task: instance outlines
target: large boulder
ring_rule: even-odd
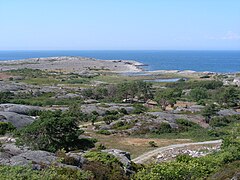
[[[69,158],[72,158],[71,163],[72,161],[77,162],[77,163],[69,165],[70,164],[65,164],[64,162],[60,163],[59,161],[59,157],[53,153],[51,153],[46,151],[38,150],[34,151],[29,149],[28,147],[24,147],[24,146],[19,147],[12,143],[8,143],[10,144],[4,144],[1,149],[0,156],[0,165],[4,165],[17,166],[15,165],[22,166],[27,166],[32,165],[34,169],[41,169],[47,166],[49,166],[53,164],[58,166],[61,167],[67,167],[75,169],[79,169],[85,161],[85,159],[78,153],[71,153],[65,154],[69,161]]]
[[[15,113],[27,115],[28,114],[32,111],[40,111],[41,109],[40,107],[34,106],[23,105],[17,104],[0,104],[0,111],[11,112],[15,112]]]
[[[18,129],[23,127],[34,122],[35,120],[35,119],[29,116],[25,115],[18,114],[14,112],[8,112],[0,111],[0,121],[3,122],[9,122],[13,124],[13,126],[17,128]]]
[[[9,165],[14,166],[16,165],[27,166],[33,163],[34,164],[39,164],[49,165],[52,163],[57,162],[57,158],[54,154],[49,152],[43,151],[37,150],[39,151],[33,151],[26,147],[18,147],[14,144],[4,144],[0,153],[0,164],[5,165]]]

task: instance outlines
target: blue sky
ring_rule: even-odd
[[[190,0],[87,0],[0,0],[0,50],[240,50],[240,0],[199,0],[198,1]]]

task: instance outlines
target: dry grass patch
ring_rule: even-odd
[[[140,155],[144,153],[155,149],[156,147],[155,148],[150,146],[149,143],[150,141],[154,141],[158,147],[162,147],[174,144],[179,144],[183,143],[192,142],[192,140],[188,139],[167,139],[147,138],[141,138],[129,137],[121,135],[115,134],[117,135],[107,135],[109,136],[98,134],[92,133],[88,133],[88,135],[89,135],[97,139],[98,139],[98,141],[97,146],[98,144],[102,144],[108,148],[119,149],[130,152],[132,158],[138,157]]]

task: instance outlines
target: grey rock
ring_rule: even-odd
[[[99,115],[104,115],[107,110],[110,111],[115,110],[117,111],[121,109],[121,108],[125,108],[128,114],[129,113],[130,113],[135,109],[131,106],[133,105],[127,104],[118,104],[112,103],[106,104],[106,106],[105,108],[102,104],[98,103],[99,104],[85,104],[81,106],[81,108],[84,113],[88,113],[88,114],[94,111],[98,112]]]
[[[35,120],[35,119],[29,116],[25,115],[18,114],[14,112],[6,112],[0,111],[0,117],[1,115],[0,121],[5,122],[9,122],[13,124],[13,126],[14,126],[19,129],[20,128],[24,127],[25,126],[34,122]]]
[[[12,83],[8,82],[0,81],[0,92],[4,92],[8,91],[15,92],[13,91],[25,90],[26,88],[26,86],[21,84],[14,83],[10,82]]]
[[[41,108],[36,106],[21,105],[19,104],[0,104],[0,111],[11,112],[15,112],[15,113],[27,115],[30,111],[35,110],[39,111],[40,109],[41,111]]]
[[[131,162],[130,153],[128,152],[116,149],[105,149],[107,150],[102,150],[102,152],[106,152],[113,155],[114,156],[126,167],[130,167],[131,166]]]
[[[80,95],[71,93],[68,93],[68,94],[56,96],[55,98],[58,99],[71,99],[79,97],[82,97]]]
[[[224,110],[220,110],[217,114],[223,116],[228,116],[235,115],[239,115],[240,113],[240,112],[237,112],[232,109],[222,109]]]
[[[114,156],[123,164],[125,173],[129,175],[133,174],[134,173],[131,160],[130,155],[130,153],[128,152],[116,149],[105,149],[107,150],[102,150],[102,152],[105,152],[110,154]]]
[[[28,151],[24,153],[22,153],[16,156],[13,156],[10,160],[10,165],[29,165],[29,163],[33,163],[38,164],[45,163],[43,164],[50,165],[52,163],[57,161],[57,157],[52,153],[44,151],[40,151],[40,150],[38,151]]]
[[[17,166],[15,165],[23,166],[27,166],[31,165],[35,169],[41,169],[45,166],[50,166],[48,165],[54,164],[60,167],[66,167],[75,169],[79,169],[80,166],[81,168],[83,164],[86,160],[81,156],[81,153],[67,153],[66,155],[75,159],[77,163],[78,164],[71,165],[60,163],[58,162],[59,158],[53,153],[52,153],[45,151],[37,150],[35,151],[31,150],[27,147],[18,147],[14,144],[13,143],[9,144],[4,144],[0,153],[0,165],[4,165]]]

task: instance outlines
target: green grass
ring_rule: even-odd
[[[217,137],[211,136],[208,131],[207,129],[199,128],[200,129],[189,130],[191,131],[182,132],[176,133],[178,132],[170,133],[166,133],[158,134],[154,133],[142,135],[134,135],[134,137],[154,138],[165,139],[190,139],[194,141],[204,141],[220,139]]]
[[[15,98],[11,100],[10,99],[10,103],[23,104],[27,105],[42,106],[62,105],[72,105],[74,103],[80,103],[83,101],[80,99],[75,99],[77,98],[71,99],[58,99],[50,98],[54,96],[54,93],[45,93],[37,97],[31,96],[24,98]]]
[[[21,81],[22,82],[29,84],[36,85],[51,85],[58,84],[62,81],[56,79],[52,77],[41,77],[39,78],[28,78]]]

